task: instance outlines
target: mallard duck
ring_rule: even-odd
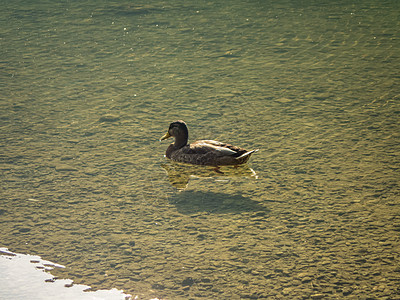
[[[167,132],[160,140],[161,141],[173,136],[176,141],[169,146],[166,151],[166,157],[174,161],[199,165],[209,165],[213,166],[232,165],[238,165],[247,162],[253,152],[259,151],[257,150],[248,151],[242,148],[225,143],[212,140],[200,140],[190,144],[188,144],[188,129],[186,123],[180,120],[171,123]]]

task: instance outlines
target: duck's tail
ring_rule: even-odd
[[[258,149],[254,149],[256,150],[252,150],[247,152],[236,158],[236,160],[240,161],[240,163],[244,163],[247,162],[247,161],[250,157],[250,155],[260,150]]]

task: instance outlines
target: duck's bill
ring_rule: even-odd
[[[172,136],[168,133],[170,132],[168,132],[162,137],[161,137],[160,141],[167,139]]]

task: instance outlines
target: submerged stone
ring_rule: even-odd
[[[61,164],[63,165],[56,165],[55,169],[57,170],[55,171],[61,172],[71,171],[75,171],[79,170],[74,167],[67,165]]]
[[[106,114],[108,115],[105,115],[99,118],[99,122],[115,122],[120,120],[120,118],[118,116],[110,114]]]

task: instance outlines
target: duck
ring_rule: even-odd
[[[165,156],[173,161],[197,165],[205,165],[219,167],[217,166],[238,165],[243,164],[247,162],[252,154],[258,151],[258,149],[249,151],[233,145],[213,140],[199,140],[189,144],[188,143],[189,134],[187,125],[184,121],[179,120],[171,123],[167,132],[160,140],[161,141],[165,140],[171,137],[175,139],[174,143],[170,144],[166,151]]]

